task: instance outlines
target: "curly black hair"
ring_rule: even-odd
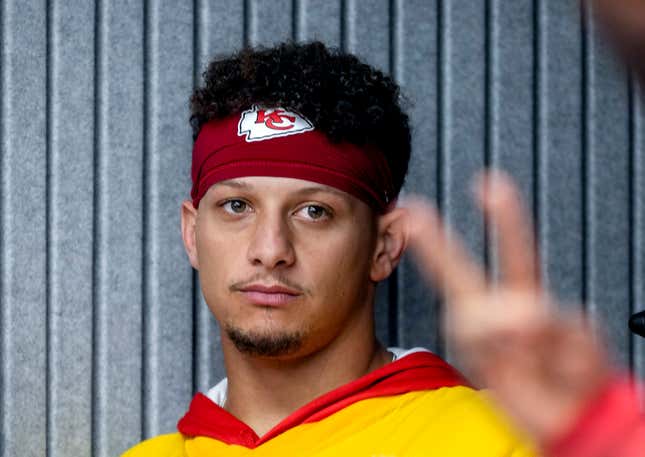
[[[270,48],[245,48],[230,57],[212,61],[203,75],[204,85],[196,89],[191,98],[191,123],[195,139],[203,124],[213,119],[223,118],[250,108],[254,104],[280,107],[301,113],[333,142],[348,142],[356,145],[375,147],[384,154],[392,172],[395,191],[400,192],[407,171],[410,155],[410,131],[408,117],[400,107],[401,96],[398,85],[388,76],[361,61],[354,55],[330,48],[319,42],[304,44],[289,42]]]

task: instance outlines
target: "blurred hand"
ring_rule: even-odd
[[[631,67],[635,70],[641,81],[645,82],[645,0],[582,0],[583,6],[590,7],[595,16],[599,21],[602,27],[618,51]]]
[[[607,358],[581,315],[565,315],[558,310],[540,283],[538,262],[532,229],[516,188],[508,177],[500,173],[484,175],[477,184],[477,198],[486,218],[496,227],[498,235],[498,254],[502,276],[498,284],[489,281],[484,270],[474,261],[458,238],[445,227],[434,207],[426,201],[414,199],[407,202],[409,242],[421,270],[444,295],[446,303],[444,315],[445,335],[454,346],[468,376],[481,386],[489,388],[498,401],[522,427],[544,444],[566,430],[587,400],[607,382],[610,370]]]
[[[596,14],[600,20],[610,27],[615,27],[621,30],[629,32],[631,36],[635,37],[640,36],[641,40],[645,37],[645,2],[642,0],[585,0],[582,5],[590,6],[592,11]]]

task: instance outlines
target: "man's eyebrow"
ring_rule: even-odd
[[[342,197],[346,197],[346,193],[329,186],[313,186],[304,188],[298,190],[297,193],[307,195],[314,194],[320,192],[327,193],[331,193]]]
[[[224,186],[236,188],[241,189],[251,189],[252,187],[251,185],[245,182],[236,180],[225,180],[227,181],[222,181],[216,184],[219,186]]]
[[[345,193],[332,187],[323,185],[313,185],[313,186],[302,188],[297,190],[296,193],[304,195],[309,195],[321,192],[326,193],[331,193],[343,197],[347,195]],[[253,185],[247,182],[233,179],[222,181],[216,184],[218,186],[225,186],[240,189],[248,190],[253,189]]]

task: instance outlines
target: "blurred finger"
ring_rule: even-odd
[[[518,189],[508,176],[500,172],[486,173],[480,178],[476,188],[478,198],[487,219],[493,223],[498,233],[498,249],[500,264],[506,286],[523,290],[538,291],[540,286],[539,282],[539,267],[532,226],[529,217],[524,208]]]
[[[487,293],[487,286],[484,273],[480,266],[472,259],[456,235],[448,231],[443,224],[435,208],[427,202],[417,198],[406,199],[405,205],[408,211],[408,231],[409,243],[414,253],[422,272],[439,287],[441,291],[451,303],[451,306],[464,306],[471,301],[471,297]]]

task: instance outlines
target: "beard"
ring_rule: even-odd
[[[230,325],[226,325],[224,330],[237,349],[241,353],[253,356],[268,357],[273,357],[286,356],[294,353],[302,346],[304,334],[298,332],[288,333],[263,333],[243,330],[237,327]]]

